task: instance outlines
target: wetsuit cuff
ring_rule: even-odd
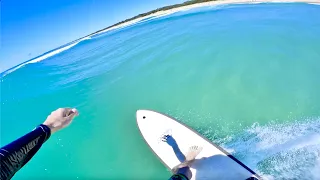
[[[50,138],[51,134],[51,129],[47,126],[43,124],[41,124],[37,127],[40,128],[41,128],[43,132],[45,132],[46,135],[44,141],[45,142]]]

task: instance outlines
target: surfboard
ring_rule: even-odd
[[[169,116],[152,110],[138,110],[136,113],[137,124],[141,134],[146,143],[154,153],[169,170],[184,161],[184,156],[188,151],[191,146],[195,146],[202,147],[202,151],[197,156],[190,168],[192,175],[192,180],[216,179],[237,180],[235,179],[244,180],[253,177],[260,179],[262,178],[252,170],[237,159],[222,148],[216,144],[215,144],[191,128]],[[166,141],[163,141],[163,136],[166,136],[171,138]]]

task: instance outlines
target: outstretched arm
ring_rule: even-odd
[[[60,108],[50,114],[44,123],[40,125],[32,131],[20,138],[5,146],[0,149],[0,179],[2,180],[11,179],[15,173],[19,170],[34,156],[37,151],[41,148],[42,144],[48,140],[51,134],[65,127],[70,124],[72,120],[78,113],[76,109],[64,108]]]
[[[29,161],[40,148],[45,141],[49,138],[51,134],[50,129],[46,126],[42,124],[39,126],[31,132],[27,134],[13,142],[5,146],[0,149],[0,160],[1,164],[0,171],[0,179],[11,179],[14,174]]]

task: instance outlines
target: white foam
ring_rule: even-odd
[[[86,40],[90,39],[92,38],[88,36],[88,37],[83,38],[79,40],[74,43],[67,46],[65,46],[61,48],[45,54],[41,56],[26,62],[19,65],[14,68],[8,70],[4,72],[3,73],[2,77],[3,77],[13,72],[22,67],[23,67],[28,64],[35,63],[39,62],[53,56],[58,54],[66,50],[67,50],[76,45],[80,42]]]
[[[320,179],[320,171],[319,173],[320,165],[320,159],[318,159],[317,164],[313,167],[315,168],[312,168],[311,172],[313,176],[312,178],[315,179]]]
[[[277,124],[273,123],[268,125],[262,126],[256,124],[249,128],[243,133],[233,137],[233,139],[223,145],[228,148],[236,150],[232,154],[241,158],[245,164],[259,172],[270,179],[274,176],[277,179],[290,179],[294,178],[303,179],[319,179],[320,175],[318,169],[320,165],[320,118],[315,118],[311,119],[306,119],[302,121],[298,121],[291,123]]]

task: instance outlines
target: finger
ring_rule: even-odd
[[[78,114],[78,109],[77,111],[74,107],[73,109],[69,109],[71,110],[69,111],[66,118],[70,119],[71,120],[76,116],[78,116],[79,112]]]
[[[72,108],[68,108],[70,107],[66,108],[61,108],[63,109],[63,113],[62,116],[65,117],[69,116],[70,112],[71,114]]]
[[[79,115],[79,111],[77,109],[73,108],[72,110],[75,114],[75,116],[78,116]]]
[[[80,115],[79,114],[78,110],[74,108],[72,108],[69,114],[69,117],[71,115],[76,116]]]

